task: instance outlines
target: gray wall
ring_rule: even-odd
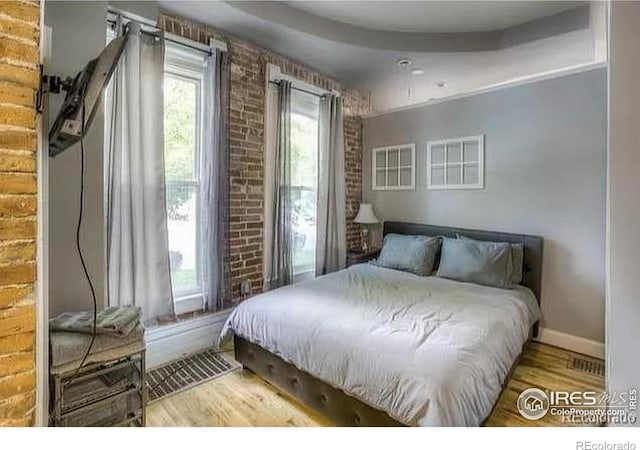
[[[597,341],[604,341],[605,261],[605,198],[607,99],[605,68],[591,71],[532,83],[409,110],[401,111],[366,119],[364,125],[363,199],[372,203],[381,220],[395,220],[540,235],[545,238],[542,293],[543,327]],[[478,134],[485,134],[485,190],[426,191],[426,141]],[[371,191],[371,149],[380,146],[412,142],[416,144],[416,189],[412,191]]]
[[[89,310],[92,306],[90,291],[85,279],[76,248],[75,236],[79,207],[80,177],[80,146],[76,144],[58,156],[49,160],[49,288],[50,314],[55,315],[66,310]],[[86,63],[100,52],[106,43],[106,1],[89,2],[45,2],[45,25],[52,27],[52,57],[46,62],[45,73],[73,77]],[[85,258],[97,292],[99,305],[104,305],[105,274],[103,212],[103,162],[104,116],[100,108],[85,140],[86,159],[85,184],[85,208],[82,239]],[[52,124],[63,97],[59,95],[50,95],[49,117]]]
[[[86,310],[92,307],[90,291],[84,276],[76,247],[75,235],[79,209],[80,175],[80,146],[77,144],[49,161],[49,287],[50,315],[56,315],[63,311]],[[50,1],[45,3],[45,25],[52,27],[52,56],[45,64],[45,73],[73,77],[91,59],[97,56],[106,44],[106,14],[109,5],[155,20],[159,11],[156,2],[60,1]],[[100,307],[106,306],[106,263],[104,207],[104,113],[100,107],[85,140],[86,159],[85,180],[85,208],[83,219],[82,245],[88,268],[95,286]],[[52,124],[64,95],[50,95],[49,117]]]
[[[638,24],[640,20],[640,3],[612,2],[610,21],[610,58],[609,173],[608,211],[609,219],[607,326],[607,371],[609,392],[620,392],[640,387],[640,359],[637,352],[640,347],[640,329],[638,322],[640,315],[640,272],[638,263],[640,255],[640,147],[640,89],[637,82],[640,77],[640,40],[638,36]]]

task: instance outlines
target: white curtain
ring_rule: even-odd
[[[343,127],[342,98],[334,95],[326,95],[320,99],[319,128],[318,188],[316,250],[316,275],[322,275],[342,269],[346,266],[346,207],[345,184],[345,161]]]
[[[199,246],[204,296],[204,310],[220,310],[224,307],[230,275],[229,266],[225,261],[229,248],[228,244],[229,210],[229,161],[227,123],[229,99],[229,59],[227,53],[215,48],[208,58],[205,74],[203,94],[204,98],[204,128],[201,172],[200,215],[201,231],[201,241]]]
[[[142,307],[143,320],[148,323],[156,318],[174,314],[169,261],[165,185],[163,137],[163,115],[164,41],[162,33],[151,33],[141,30],[140,24],[131,21],[129,36],[123,57],[115,74],[107,104],[107,119],[110,126],[106,141],[108,154],[107,173],[107,252],[109,305],[133,305]]]

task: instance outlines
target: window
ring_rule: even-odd
[[[372,190],[411,190],[415,188],[415,144],[405,144],[393,146],[372,149]]]
[[[203,53],[188,50],[180,46],[167,42],[165,64],[164,91],[164,144],[166,195],[172,287],[178,314],[200,309],[203,307],[202,277],[198,252],[200,212],[200,160],[202,140],[202,110],[203,106],[202,89],[205,62]]]
[[[318,156],[318,138],[319,100],[316,96],[299,91],[293,90],[291,106],[291,150],[292,158],[291,162],[292,178],[291,184],[293,209],[292,215],[293,233],[293,254],[294,274],[298,279],[315,273],[317,200]]]
[[[474,136],[450,139],[438,141],[431,141],[427,143],[427,189],[431,190],[446,189],[484,189],[484,135]]]
[[[201,233],[200,229],[201,149],[203,142],[203,121],[205,105],[203,91],[207,53],[181,44],[177,41],[165,39],[164,91],[164,145],[166,200],[168,226],[169,256],[173,294],[176,315],[204,309],[203,276],[198,245]],[[106,39],[108,43],[117,36],[114,25],[116,17],[110,13],[108,17]],[[107,90],[107,98],[112,95],[110,86]]]

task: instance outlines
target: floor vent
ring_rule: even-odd
[[[570,356],[567,365],[568,368],[574,370],[590,374],[591,375],[600,377],[604,379],[605,369],[604,362],[601,360],[595,359],[579,356]]]
[[[188,356],[151,370],[147,373],[148,401],[151,402],[182,391],[239,369],[241,365],[232,359],[211,349]]]

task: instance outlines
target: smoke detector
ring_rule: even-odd
[[[443,80],[436,82],[436,86],[439,88],[443,88],[447,86],[447,82]]]

